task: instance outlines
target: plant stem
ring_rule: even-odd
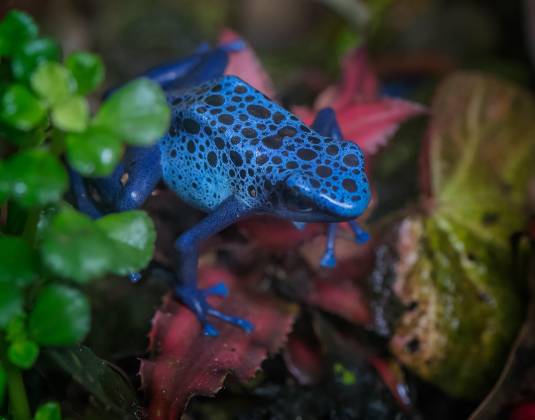
[[[31,413],[26,391],[21,370],[7,359],[6,355],[7,343],[4,337],[0,336],[0,351],[1,361],[6,373],[9,399],[9,408],[13,420],[31,420]]]
[[[29,211],[26,221],[23,233],[23,238],[33,247],[35,241],[35,237],[37,232],[37,227],[39,220],[40,213],[40,209],[33,209]]]

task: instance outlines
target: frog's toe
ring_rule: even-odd
[[[206,321],[203,325],[203,334],[206,336],[215,337],[219,336],[219,333],[217,329],[211,324],[207,322]]]
[[[254,325],[250,322],[241,318],[225,314],[211,306],[207,301],[207,296],[215,296],[226,297],[228,294],[228,288],[222,282],[205,289],[199,289],[191,286],[179,285],[175,287],[175,294],[196,316],[203,326],[203,333],[207,336],[215,336],[219,335],[217,329],[210,323],[206,320],[209,316],[234,325],[242,329],[248,333],[254,329]]]
[[[129,277],[130,282],[135,283],[139,282],[142,278],[142,275],[138,272],[132,272],[128,274],[128,279]]]
[[[326,251],[321,260],[320,265],[321,267],[326,268],[334,268],[336,265],[336,259],[333,252],[330,250],[326,250]]]
[[[211,296],[228,297],[229,293],[229,291],[227,287],[224,283],[221,282],[214,285],[205,289],[203,289],[205,296]]]
[[[250,322],[244,319],[238,317],[232,316],[227,315],[215,309],[210,307],[207,312],[209,315],[231,324],[235,325],[243,329],[247,333],[251,333],[254,329],[254,325]]]
[[[355,221],[350,221],[349,224],[354,234],[355,238],[355,242],[359,244],[363,244],[369,241],[370,237],[369,233],[362,229],[359,224]]]

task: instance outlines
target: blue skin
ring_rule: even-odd
[[[180,262],[176,268],[176,280],[173,285],[176,296],[194,312],[202,324],[205,335],[215,336],[219,333],[208,320],[209,316],[234,324],[249,332],[254,326],[246,320],[224,314],[212,307],[207,301],[208,296],[226,296],[228,291],[222,283],[207,289],[199,289],[197,285],[198,253],[200,242],[242,219],[254,215],[271,215],[292,221],[300,227],[306,222],[329,222],[327,249],[322,261],[324,267],[334,267],[334,245],[337,223],[348,220],[358,243],[366,242],[367,236],[354,220],[364,212],[369,203],[370,191],[364,170],[364,157],[358,146],[343,139],[333,111],[327,108],[319,112],[311,128],[307,127],[293,115],[235,76],[222,76],[228,61],[228,52],[238,48],[238,43],[213,49],[202,48],[194,55],[148,72],[146,76],[158,82],[166,91],[169,104],[172,108],[172,121],[169,132],[150,148],[127,148],[123,161],[110,177],[86,180],[71,170],[71,184],[78,208],[93,218],[97,218],[108,212],[118,212],[139,208],[161,180],[183,200],[208,214],[203,220],[180,236],[175,243]],[[92,200],[86,189],[88,182],[101,198],[98,204]],[[141,277],[134,272],[130,278],[135,281]]]

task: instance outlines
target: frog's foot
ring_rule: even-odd
[[[329,223],[328,227],[327,236],[327,240],[326,249],[319,266],[326,268],[334,268],[336,265],[336,260],[334,252],[336,234],[337,228],[337,224],[333,223]]]
[[[141,273],[137,272],[132,272],[128,274],[128,277],[131,283],[138,283],[142,278],[142,277]]]
[[[224,283],[220,283],[205,289],[199,289],[192,286],[184,285],[179,285],[175,287],[175,292],[177,296],[197,317],[203,327],[204,336],[218,336],[219,332],[212,324],[207,321],[208,316],[216,318],[242,328],[245,332],[249,333],[254,329],[254,325],[247,320],[225,314],[214,308],[207,302],[207,297],[213,296],[224,297],[228,297],[228,289]]]
[[[359,244],[363,244],[369,241],[370,237],[369,233],[363,230],[358,223],[358,222],[354,221],[350,221],[349,224],[354,234],[355,238],[355,242]]]

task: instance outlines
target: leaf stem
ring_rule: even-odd
[[[7,384],[9,399],[10,412],[12,416],[13,420],[31,420],[31,413],[26,391],[21,370],[16,366],[9,362],[9,361],[5,355],[5,350],[2,350],[2,363],[5,369],[7,378]],[[1,339],[3,349],[7,349],[7,344],[4,338]]]

